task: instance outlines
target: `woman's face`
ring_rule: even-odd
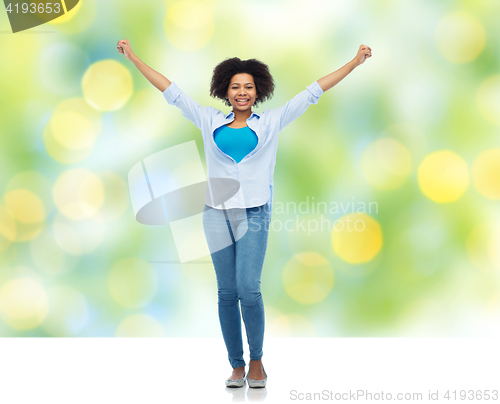
[[[252,75],[245,73],[241,73],[235,75],[231,78],[226,97],[232,105],[234,110],[244,111],[250,109],[258,96]],[[239,100],[243,99],[246,101],[240,102]]]

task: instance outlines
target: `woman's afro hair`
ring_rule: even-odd
[[[272,75],[270,74],[268,66],[262,62],[256,59],[242,60],[236,57],[226,59],[220,63],[214,68],[210,88],[210,96],[221,99],[228,107],[232,104],[225,98],[229,87],[231,78],[236,74],[245,73],[252,75],[254,80],[258,97],[255,101],[254,106],[255,108],[262,102],[272,97],[275,85]]]

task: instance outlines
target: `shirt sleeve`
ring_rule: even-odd
[[[278,108],[280,117],[279,130],[280,132],[290,123],[304,113],[311,104],[317,104],[321,96],[324,92],[316,80],[315,82],[306,87],[306,89],[299,93],[282,107]]]
[[[173,105],[180,109],[183,115],[189,120],[197,127],[201,129],[202,125],[202,121],[205,113],[208,107],[202,107],[199,103],[195,101],[189,96],[182,91],[175,82],[171,82],[170,86],[163,92],[163,94],[167,102],[171,105]]]

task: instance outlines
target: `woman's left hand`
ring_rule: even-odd
[[[358,52],[355,58],[354,59],[357,65],[359,65],[363,64],[366,59],[372,56],[371,49],[369,46],[361,44],[359,48]]]

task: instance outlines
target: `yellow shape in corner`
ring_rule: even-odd
[[[68,12],[66,7],[65,0],[61,0],[61,4],[62,4],[64,10],[64,14],[68,14],[66,13]]]

